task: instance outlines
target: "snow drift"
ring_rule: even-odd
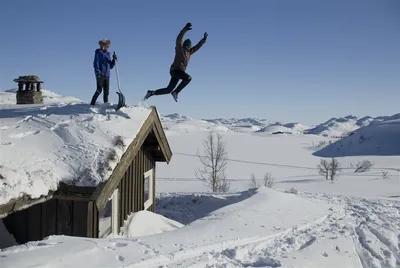
[[[180,223],[167,218],[161,215],[148,211],[139,211],[131,214],[125,222],[123,227],[121,229],[121,237],[138,237],[152,235],[165,232],[174,230],[183,227],[184,225]]]

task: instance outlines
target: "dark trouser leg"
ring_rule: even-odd
[[[104,79],[103,84],[104,90],[103,95],[103,99],[104,103],[107,103],[108,102],[109,90],[109,78],[107,77],[105,78]]]
[[[179,79],[175,77],[171,77],[170,81],[167,87],[166,88],[162,88],[154,91],[153,94],[156,95],[162,95],[171,93],[174,89],[178,83],[179,81]]]
[[[91,105],[95,105],[97,99],[101,93],[102,92],[103,84],[103,77],[101,76],[96,76],[96,91],[93,96],[91,101]]]
[[[182,79],[182,81],[178,86],[174,92],[178,93],[190,83],[191,79],[192,79],[190,75],[189,76],[186,72],[182,72],[182,71],[178,74],[180,79]]]

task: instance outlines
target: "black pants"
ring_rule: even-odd
[[[103,90],[103,99],[104,103],[108,102],[109,90],[109,79],[108,77],[100,76],[96,76],[96,82],[97,86],[96,91],[93,96],[92,98],[91,105],[94,105],[97,99]]]
[[[182,80],[182,81],[176,89],[175,92],[179,93],[181,90],[189,84],[192,78],[185,72],[181,70],[173,70],[171,71],[170,72],[171,78],[169,83],[167,87],[166,88],[162,88],[154,91],[154,95],[159,95],[168,94],[172,92],[180,80]]]

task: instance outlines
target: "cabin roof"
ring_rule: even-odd
[[[58,103],[38,105],[1,105],[0,110],[0,215],[2,214],[1,207],[7,205],[10,209],[10,203],[18,201],[21,205],[35,202],[41,198],[50,198],[51,194],[57,190],[60,184],[85,188],[94,188],[107,182],[125,153],[132,143],[143,142],[146,135],[152,132],[156,137],[162,153],[159,160],[169,162],[172,154],[162,128],[157,110],[153,107],[149,108],[137,107],[125,107],[116,112],[113,108],[108,105],[93,106],[80,102],[73,103]],[[145,124],[147,129],[142,129]]]

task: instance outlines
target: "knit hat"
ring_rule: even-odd
[[[187,39],[183,42],[183,46],[191,46],[191,40],[189,39]]]
[[[108,39],[101,39],[103,40],[99,40],[98,44],[101,46],[105,44],[108,45],[112,44],[110,43],[112,42]]]

